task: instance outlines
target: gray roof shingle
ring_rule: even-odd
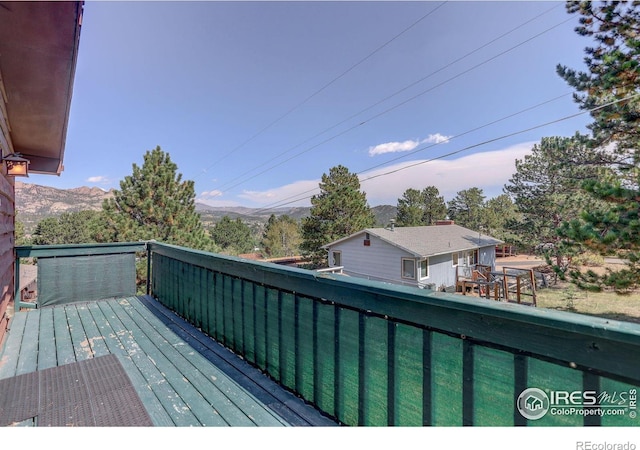
[[[388,228],[367,228],[352,235],[323,246],[323,248],[328,248],[336,244],[367,233],[419,257],[426,257],[458,251],[470,250],[500,244],[505,242],[490,236],[455,224],[447,225],[420,226],[414,227],[396,227],[392,230]]]

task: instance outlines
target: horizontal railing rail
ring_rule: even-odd
[[[251,261],[152,242],[148,244],[150,268],[150,292],[152,296],[328,415],[348,425],[448,425],[484,425],[507,426],[532,424],[549,425],[635,425],[635,403],[630,401],[640,385],[640,325],[489,300],[461,296]],[[579,403],[575,414],[554,414],[547,403],[548,414],[538,417],[540,409],[525,402],[540,399],[534,395],[526,396],[533,387],[541,390],[554,407],[554,392],[596,392],[606,399],[625,392],[626,403],[618,398],[619,415],[607,415],[608,405],[599,403],[593,413],[585,412],[590,405]]]

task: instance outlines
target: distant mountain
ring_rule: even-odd
[[[61,189],[15,181],[17,219],[24,224],[26,234],[32,233],[38,222],[45,218],[58,216],[65,212],[75,212],[85,210],[101,210],[104,199],[113,197],[113,190],[108,191],[95,187],[82,187],[70,189]],[[278,216],[287,215],[292,218],[298,220],[308,216],[310,212],[310,207],[286,207],[266,209],[241,207],[214,207],[197,202],[196,211],[200,213],[204,226],[210,226],[219,221],[222,217],[227,216],[233,219],[239,218],[250,225],[257,227],[264,226],[272,214]],[[384,226],[388,224],[390,219],[395,217],[397,210],[395,206],[383,205],[372,208],[377,222],[377,226]]]
[[[47,217],[54,217],[66,212],[75,212],[85,210],[100,210],[104,199],[113,197],[113,191],[105,191],[99,188],[82,187],[70,189],[61,189],[16,181],[15,186],[17,219],[25,225],[25,233],[30,234],[39,221]]]
[[[271,215],[279,216],[286,215],[296,220],[309,216],[310,212],[310,207],[286,207],[266,209],[239,207],[214,207],[200,203],[196,203],[196,209],[201,215],[202,219],[205,224],[213,224],[225,216],[227,216],[234,220],[238,218],[248,223],[266,223]],[[376,221],[376,226],[385,226],[389,223],[390,219],[395,218],[397,213],[397,207],[389,205],[382,205],[380,206],[372,207]]]

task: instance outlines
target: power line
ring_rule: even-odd
[[[640,94],[635,94],[627,97],[606,103],[588,110],[584,110],[574,114],[563,117],[524,129],[494,138],[478,143],[429,159],[405,166],[379,174],[370,177],[360,181],[362,183],[377,178],[395,173],[430,162],[461,153],[469,150],[475,148],[492,143],[537,129],[541,128],[599,110],[612,105],[637,98],[640,98]],[[258,213],[307,199],[313,197],[305,195],[320,188],[315,188],[289,197],[282,200],[288,200],[292,198],[297,197],[293,200],[286,202],[281,201],[270,204],[263,208],[259,209],[253,213]],[[373,169],[367,169],[356,174],[358,175],[368,172]],[[303,194],[305,197],[298,197]],[[421,150],[428,148],[427,146]]]
[[[217,187],[221,189],[234,182],[244,176],[264,167],[264,164],[271,162],[312,140],[327,133],[337,127],[387,101],[414,86],[476,53],[539,18],[560,6],[556,5],[550,8],[506,32],[436,70],[378,101],[364,109],[344,119],[296,145],[282,152],[268,160],[228,181]],[[325,141],[313,147],[314,148],[327,142]],[[345,133],[341,133],[334,137],[338,137]],[[350,128],[344,132],[352,131]],[[277,167],[277,165],[268,169]],[[289,161],[287,160],[281,163]],[[239,185],[237,184],[231,187]]]
[[[358,175],[365,173],[374,169],[413,155],[417,153],[431,148],[437,145],[441,145],[445,142],[450,142],[455,139],[503,121],[545,105],[572,94],[569,92],[542,102],[519,111],[484,124],[463,132],[457,135],[449,137],[444,141],[419,148],[382,163],[373,166],[356,173]],[[320,190],[317,187],[310,190],[299,193],[284,199],[285,200]],[[279,202],[275,202],[262,209],[258,210],[260,212],[270,209],[270,206],[277,207]],[[286,203],[284,205],[296,202],[310,197],[306,196]]]
[[[415,95],[368,118],[310,147],[266,168],[262,165],[248,171],[226,183],[219,187],[223,187],[243,176],[254,171],[263,166],[263,170],[255,174],[250,178],[244,179],[226,188],[227,191],[242,184],[249,180],[272,170],[304,154],[376,119],[444,85],[502,56],[527,43],[573,19],[569,18],[552,26],[537,34],[465,70]],[[393,97],[414,85],[435,74],[454,63],[478,51],[498,39],[498,38],[480,47],[472,52],[442,68],[402,89],[369,107],[312,137],[269,160],[267,162],[272,161],[287,153],[312,139],[321,135],[356,116]],[[500,36],[502,37],[525,25],[523,24]],[[538,16],[550,12],[551,8]],[[533,20],[526,21],[525,24]]]
[[[356,63],[324,85],[302,101],[290,109],[282,115],[257,132],[226,154],[204,169],[205,172],[250,142],[263,133],[298,109],[340,79],[370,58],[375,54],[407,32],[436,11],[443,6],[446,2],[442,3],[421,17],[399,33],[378,47]]]

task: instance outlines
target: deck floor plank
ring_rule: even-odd
[[[155,426],[173,426],[175,424],[152,389],[142,373],[126,352],[117,337],[115,332],[97,303],[93,302],[87,304],[87,309],[97,329],[96,340],[100,339],[104,344],[108,352],[116,355],[125,369],[136,391],[143,402]]]
[[[53,309],[53,317],[55,338],[57,361],[57,365],[62,365],[76,362],[73,346],[70,333],[65,308],[61,306],[55,306]]]
[[[98,328],[89,308],[89,304],[82,304],[77,307],[78,315],[86,332],[87,340],[87,344],[91,350],[92,354],[96,357],[105,356],[111,353],[109,350],[104,337]]]
[[[291,425],[300,426],[337,426],[335,421],[323,415],[318,411],[278,385],[275,381],[267,377],[259,370],[238,357],[226,348],[153,299],[147,296],[141,296],[140,300],[162,323],[209,361],[211,361],[216,369],[225,374],[251,393],[262,403],[268,406]]]
[[[114,308],[114,311],[125,327],[131,328],[132,336],[136,342],[157,368],[166,378],[168,383],[185,404],[188,409],[198,421],[197,425],[218,426],[224,426],[229,425],[219,415],[217,411],[211,407],[201,394],[192,386],[187,378],[179,371],[171,360],[164,354],[168,349],[168,345],[162,339],[157,336],[154,342],[140,329],[138,324],[133,322],[128,314],[121,308]],[[129,301],[120,299],[120,303]],[[175,364],[179,364],[183,361],[175,361]]]
[[[72,304],[65,308],[69,328],[69,332],[75,356],[76,361],[81,361],[94,358],[93,352],[89,344],[89,340],[85,332],[83,324],[80,319],[78,312],[78,305]]]
[[[281,393],[268,382],[257,387],[261,383],[255,373],[243,366],[239,358],[228,351],[224,358],[217,356],[212,358],[212,348],[226,349],[191,326],[152,299],[133,297],[124,299],[111,299],[51,306],[14,313],[4,347],[0,349],[0,378],[13,376],[77,362],[110,354],[116,355],[155,426],[238,426],[335,425],[331,420],[315,422],[295,412],[310,407],[281,388]]]
[[[9,325],[10,326],[10,330],[3,347],[0,359],[0,379],[12,377],[16,375],[17,365],[22,343],[27,318],[26,314],[15,314]]]
[[[129,307],[124,308],[154,343],[165,342],[160,349],[171,363],[181,371],[183,377],[187,378],[204,398],[214,407],[230,426],[278,426],[287,425],[284,421],[267,409],[258,401],[220,371],[207,360],[189,346],[165,326],[136,298],[131,298]]]
[[[149,307],[136,298],[136,304],[139,312],[144,312],[145,319],[157,330],[166,330],[164,333],[166,338],[186,360],[201,372],[208,376],[208,381],[214,384],[232,402],[246,414],[250,415],[253,421],[260,425],[288,425],[288,423],[277,414],[269,409],[265,409],[265,404],[252,395],[247,395],[247,391],[232,378],[217,367],[199,352],[189,345],[173,331],[171,331]]]
[[[57,366],[57,355],[55,338],[53,314],[53,308],[44,308],[40,310],[39,336],[38,345],[39,343],[38,354],[38,370],[42,370],[55,367]]]
[[[38,343],[39,339],[38,335],[39,331],[39,311],[37,310],[27,316],[21,347],[20,355],[16,370],[16,375],[33,372],[37,369]]]
[[[144,354],[128,329],[121,323],[111,305],[107,302],[97,302],[114,331],[114,338],[119,341],[118,345],[125,350],[126,354],[137,367],[143,375],[150,387],[169,415],[176,426],[198,426],[199,422],[175,390],[168,384],[166,379],[148,356]]]

